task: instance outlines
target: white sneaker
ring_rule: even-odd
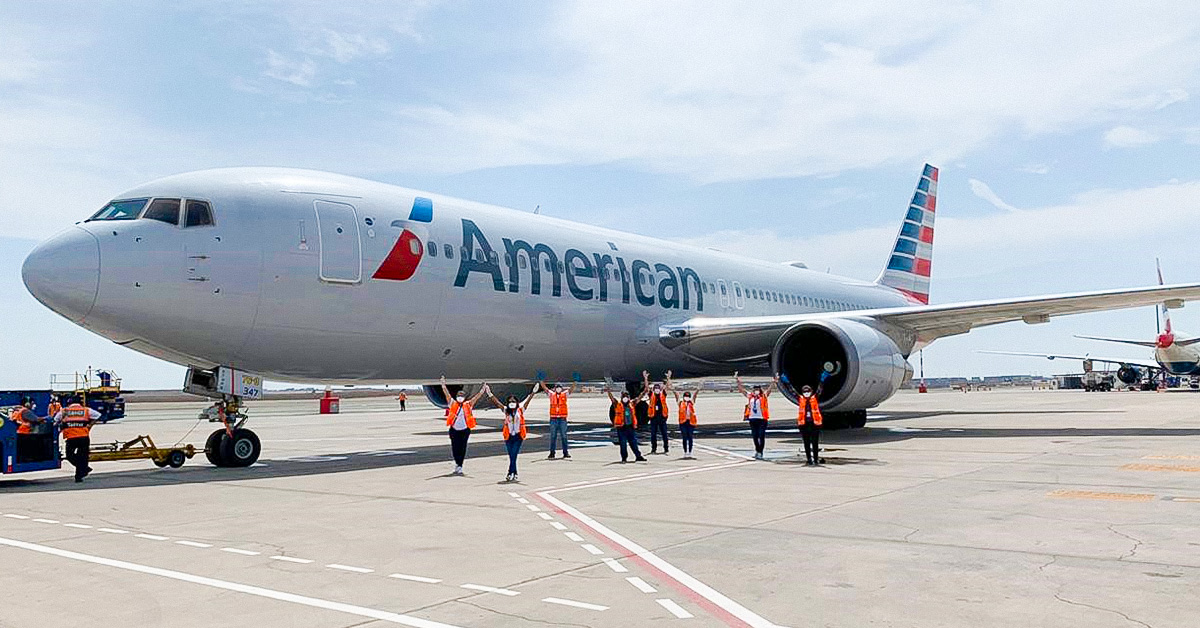
[[[456,466],[453,475],[463,475],[463,470],[462,466]]]

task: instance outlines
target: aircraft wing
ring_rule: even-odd
[[[1162,370],[1162,366],[1153,360],[1137,359],[1113,358],[1057,354],[1049,354],[1025,352],[997,351],[979,351],[979,353],[998,355],[1003,355],[1044,358],[1050,360],[1058,359],[1088,361],[1099,363],[1136,366],[1152,370]]]
[[[1076,338],[1126,344],[1153,348],[1156,347],[1156,342],[1152,341],[1135,340],[1106,337],[1101,337],[1081,335],[1076,335]]]
[[[920,305],[859,311],[754,317],[692,318],[680,324],[660,326],[659,341],[670,349],[688,344],[687,352],[700,360],[725,363],[746,363],[760,361],[768,356],[779,335],[795,324],[819,320],[853,320],[867,323],[894,337],[905,336],[919,348],[939,338],[965,333],[975,328],[1022,320],[1031,324],[1046,322],[1056,316],[1156,305],[1168,300],[1183,301],[1200,299],[1200,283],[1097,291],[933,305]]]

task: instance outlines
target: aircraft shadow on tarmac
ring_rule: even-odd
[[[270,459],[269,445],[262,463],[249,468],[218,468],[207,465],[201,455],[180,469],[133,468],[121,471],[95,474],[82,484],[74,484],[65,464],[62,476],[32,480],[20,479],[0,479],[0,493],[32,493],[241,481],[338,473],[435,463],[451,464],[450,449],[447,443],[436,445],[339,453],[327,453],[281,459]],[[1199,437],[1200,428],[1122,427],[1047,427],[1043,428],[903,427],[872,426],[874,419],[865,429],[827,430],[822,435],[822,447],[864,445],[932,438],[985,438],[1122,437]],[[504,443],[496,440],[470,442],[466,467],[469,476],[500,476],[506,468],[501,460],[487,460],[507,457]],[[697,430],[697,440],[714,444],[726,441],[750,444],[748,427],[740,423],[700,425]],[[601,424],[577,424],[570,437],[575,446],[592,447],[613,442],[612,433]],[[774,427],[768,431],[768,446],[799,447],[802,442],[794,426],[785,429]],[[542,425],[532,424],[530,432],[541,437],[527,442],[520,455],[530,464],[528,457],[544,458],[547,443]],[[980,414],[1005,414],[1001,412],[924,412],[890,414],[887,419]],[[830,464],[874,464],[873,459],[838,456],[827,459]],[[453,475],[438,473],[425,481],[453,481]],[[1080,411],[1011,412],[1011,414],[1068,414]],[[498,429],[500,422],[480,419],[480,425]],[[647,446],[648,433],[638,440]],[[672,441],[678,444],[678,434],[672,431]],[[548,464],[571,464],[560,460]]]

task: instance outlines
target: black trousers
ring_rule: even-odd
[[[455,462],[457,466],[463,466],[466,455],[468,441],[471,431],[470,429],[458,430],[451,428],[449,431],[449,437],[451,441],[452,453]]]
[[[400,400],[399,402],[401,412],[406,410],[406,400]]]
[[[669,439],[667,429],[667,421],[665,417],[654,417],[649,420],[650,428],[652,451],[657,451],[658,445],[658,437],[660,433],[663,443],[663,450],[665,454],[669,449]]]
[[[819,443],[820,427],[806,424],[799,427],[803,440],[806,458],[810,462],[819,462]]]
[[[628,449],[632,449],[635,459],[640,459],[643,457],[638,446],[638,440],[636,430],[631,426],[627,425],[625,426],[617,427],[621,457],[622,461],[627,461],[628,457]]]
[[[765,447],[767,422],[766,419],[749,419],[752,438],[756,453],[762,454]]]
[[[681,434],[682,446],[685,454],[690,454],[693,448],[695,427],[689,422],[679,424]]]
[[[80,480],[90,472],[89,461],[90,437],[79,437],[65,440],[66,458],[75,468],[75,479]]]

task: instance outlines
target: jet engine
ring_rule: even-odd
[[[1141,382],[1143,378],[1143,372],[1136,367],[1128,365],[1121,365],[1116,374],[1118,379],[1123,383],[1129,386],[1133,386]]]
[[[771,356],[772,368],[788,382],[780,387],[784,395],[795,403],[801,386],[808,385],[817,390],[823,373],[828,373],[819,395],[824,415],[851,413],[849,424],[860,428],[865,421],[865,409],[872,407],[892,396],[906,380],[911,378],[912,370],[897,344],[887,335],[863,323],[844,320],[801,322],[785,331],[777,341]]]
[[[503,401],[511,394],[523,401],[536,384],[503,383],[491,385],[492,394]],[[445,397],[439,384],[421,386],[427,399],[436,406],[442,408],[448,408],[450,400]],[[452,396],[460,390],[464,391],[468,399],[478,393],[482,384],[446,384]],[[485,396],[476,405],[480,408],[491,408],[496,406]]]

